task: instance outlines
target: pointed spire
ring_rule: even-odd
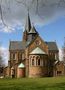
[[[25,29],[28,33],[29,32],[31,28],[31,23],[29,13],[29,9],[28,11],[28,15],[26,20]]]

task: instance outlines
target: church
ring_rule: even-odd
[[[8,76],[13,78],[16,77],[14,78],[29,77],[46,77],[51,76],[51,77],[56,75],[55,67],[55,63],[59,60],[59,56],[58,54],[59,52],[58,47],[56,43],[57,42],[49,41],[51,42],[45,41],[41,38],[39,34],[35,28],[35,26],[32,26],[29,14],[29,12],[26,20],[25,29],[23,33],[23,39],[20,41],[10,41],[9,48],[9,58],[7,70],[7,74]],[[57,74],[60,74],[60,70],[59,73]]]

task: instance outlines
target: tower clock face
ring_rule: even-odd
[[[35,43],[37,46],[41,44],[41,41],[37,40],[36,39]]]

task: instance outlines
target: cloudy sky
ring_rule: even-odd
[[[22,40],[22,34],[24,29],[27,13],[28,13],[28,9],[29,9],[29,13],[30,15],[31,21],[35,26],[41,37],[46,41],[56,41],[59,48],[62,48],[64,42],[65,32],[65,0],[38,0],[38,3],[37,0],[0,0],[0,40],[1,46],[3,50],[7,50],[9,46],[9,41],[12,40]],[[8,55],[8,52],[7,53]]]

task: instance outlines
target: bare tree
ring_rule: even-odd
[[[2,67],[3,62],[1,54],[0,55],[0,67]]]
[[[1,48],[1,44],[0,46],[0,76],[4,75],[3,74],[3,72],[5,65],[3,59],[2,51]]]
[[[3,55],[2,52],[1,47],[0,49],[0,67],[4,67]]]
[[[43,8],[47,7],[48,6],[52,8],[53,7],[57,7],[55,8],[61,7],[65,8],[65,0],[59,0],[56,2],[48,4],[48,2],[51,0],[15,0],[15,3],[16,1],[19,6],[20,4],[22,8],[23,5],[25,7],[27,11],[30,11],[31,8],[34,7],[34,3],[36,7],[35,10],[36,8],[36,12],[35,13],[40,17],[41,17],[40,13],[40,8],[42,9]],[[2,2],[5,0],[0,0],[0,14],[1,20],[3,24],[3,25],[9,29],[12,29],[8,27],[10,27],[10,26],[6,24],[3,12],[3,8],[2,10],[3,7]],[[12,2],[12,4],[14,0],[11,0],[12,1],[10,3],[10,0],[7,0],[6,1],[9,7],[6,9],[9,11],[11,7],[10,4]],[[31,2],[29,4],[26,2]],[[40,3],[41,2],[43,3]],[[41,4],[43,5],[40,5]],[[41,6],[42,7],[40,7],[40,6]],[[10,11],[10,13],[11,13],[11,12]]]
[[[62,59],[65,64],[65,36],[64,38],[64,44],[62,48],[62,51],[63,59]]]

